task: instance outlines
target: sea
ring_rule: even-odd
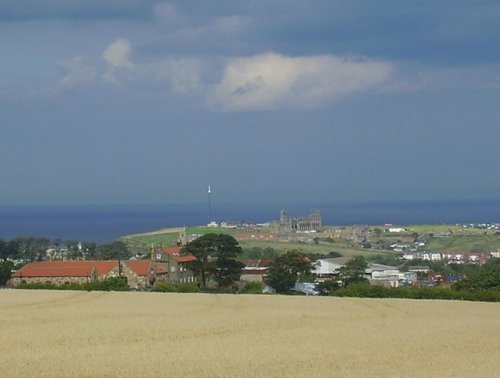
[[[182,204],[101,205],[29,206],[0,206],[0,239],[7,240],[20,236],[46,237],[50,239],[73,240],[101,243],[108,243],[125,235],[153,231],[170,227],[205,225],[211,219],[219,223],[223,221],[264,223],[279,219],[281,209],[285,209],[289,216],[296,217],[307,215],[313,210],[320,210],[324,225],[377,225],[390,224],[397,225],[420,224],[459,224],[500,223],[500,199],[494,200],[441,201],[409,201],[338,203],[214,204],[209,209],[207,204],[200,203]]]

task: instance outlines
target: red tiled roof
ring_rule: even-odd
[[[76,265],[67,264],[66,262],[60,262],[63,264],[58,264],[59,262],[47,262],[43,261],[41,262],[33,262],[26,265],[16,272],[14,273],[13,277],[86,277],[90,277],[94,267],[80,264]]]
[[[78,277],[89,277],[94,270],[99,275],[105,275],[118,265],[118,261],[114,260],[115,261],[40,261],[29,263],[23,267],[12,276],[17,277]]]
[[[195,261],[196,259],[196,257],[192,255],[186,255],[184,256],[177,256],[176,255],[175,260],[180,263],[184,262],[188,262]]]
[[[155,263],[154,264],[155,270],[157,274],[164,274],[168,272],[164,267],[159,264]]]
[[[170,255],[176,255],[181,253],[182,247],[180,246],[168,246],[170,247],[165,247],[163,250],[164,253]]]
[[[151,261],[149,260],[139,260],[135,261],[128,261],[124,262],[126,266],[127,266],[140,276],[145,276],[149,274],[150,264],[151,266]]]
[[[123,263],[127,266],[140,276],[145,276],[149,274],[151,267],[158,274],[162,274],[167,273],[167,270],[160,265],[156,263],[149,260],[139,260],[135,261],[127,261]]]
[[[100,261],[94,260],[96,261],[73,261],[73,263],[86,263],[96,268],[98,275],[104,275],[108,274],[111,270],[118,266],[118,261],[116,260],[112,260]]]

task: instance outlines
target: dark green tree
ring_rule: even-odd
[[[500,290],[500,265],[487,264],[481,267],[481,268],[478,272],[471,275],[467,278],[461,281],[456,282],[453,286],[456,290],[474,291],[483,290]]]
[[[16,258],[22,258],[30,261],[43,260],[45,256],[45,252],[50,244],[50,240],[46,238],[42,237],[18,237],[11,240],[7,243],[7,253],[9,257]]]
[[[12,272],[14,268],[14,264],[10,261],[8,260],[4,260],[6,261],[0,262],[0,286],[1,286],[5,285],[7,281],[11,278]]]
[[[212,270],[211,273],[219,288],[224,288],[229,287],[235,282],[239,280],[241,275],[241,272],[245,265],[239,261],[238,261],[233,258],[226,258],[218,257],[214,265],[213,265],[215,269]]]
[[[310,282],[312,279],[311,271],[313,267],[310,260],[307,255],[298,251],[289,251],[282,255],[275,258],[272,263],[265,280],[266,283],[279,293],[290,293],[296,282]]]
[[[183,253],[190,254],[196,257],[196,260],[188,264],[190,269],[201,278],[202,287],[206,287],[208,277],[213,277],[219,287],[220,288],[228,286],[239,279],[243,265],[235,259],[241,254],[242,250],[237,241],[231,235],[210,233],[202,236],[189,243],[182,249]]]
[[[96,252],[96,258],[106,260],[119,259],[129,259],[130,255],[128,250],[126,244],[120,241],[115,241],[109,244],[98,245]]]
[[[2,260],[8,257],[7,242],[2,239],[0,239],[0,260]]]
[[[82,252],[79,248],[79,246],[80,242],[76,240],[69,240],[65,242],[65,243],[68,253],[68,258],[71,259],[77,259],[82,257]]]
[[[339,269],[339,278],[342,282],[344,286],[347,286],[354,283],[365,282],[368,280],[365,277],[365,271],[367,267],[367,263],[365,258],[361,256],[354,258],[348,262],[344,266]]]

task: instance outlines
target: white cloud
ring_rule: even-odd
[[[183,59],[168,59],[165,65],[165,72],[171,84],[172,92],[185,93],[195,91],[200,86],[201,64],[200,60],[185,58]]]
[[[130,41],[122,38],[118,39],[107,47],[102,54],[103,59],[113,68],[125,68],[130,69],[134,66],[129,57],[131,49]]]
[[[162,88],[164,88],[164,83],[167,83],[172,93],[185,94],[192,92],[198,91],[202,85],[202,73],[203,63],[198,59],[185,57],[175,58],[170,57],[162,62],[138,65],[134,73],[137,74],[136,79],[153,88],[157,88],[158,84]]]
[[[70,60],[61,62],[57,65],[64,71],[64,76],[59,80],[58,85],[59,88],[68,88],[77,86],[81,87],[85,87],[94,84],[96,80],[97,76],[96,72],[91,65],[85,63],[83,58],[80,56],[76,56]]]
[[[250,57],[230,59],[225,67],[220,83],[216,85],[210,97],[211,106],[217,110],[231,111],[263,110],[284,107],[312,107],[333,99],[373,88],[389,79],[392,69],[392,65],[386,62],[363,59],[345,59],[329,55],[302,57],[290,57],[272,53],[267,53]]]

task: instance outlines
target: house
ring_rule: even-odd
[[[82,284],[97,280],[102,280],[109,278],[122,276],[127,278],[127,282],[131,288],[140,289],[152,286],[157,281],[165,281],[167,271],[160,265],[149,260],[133,261],[126,261],[112,260],[110,261],[38,261],[29,263],[13,274],[12,281],[12,286],[17,286],[22,283],[48,283],[57,285],[72,284],[70,283]]]
[[[319,280],[331,278],[338,274],[339,269],[344,265],[352,259],[348,257],[339,257],[337,258],[332,258],[318,259],[314,264],[312,271],[312,273],[316,275]]]
[[[272,261],[268,260],[253,259],[251,260],[242,260],[241,262],[245,265],[241,272],[240,280],[247,282],[264,282],[264,278],[271,265]]]
[[[182,253],[182,246],[169,246],[167,247],[157,247],[152,249],[151,256],[152,261],[154,261],[164,268],[167,272],[166,278],[166,282],[173,283],[193,283],[197,282],[194,274],[188,267],[188,263],[195,261],[196,257],[190,254],[186,254]]]
[[[82,284],[90,282],[97,279],[97,270],[95,266],[84,264],[75,265],[65,261],[57,262],[41,261],[26,264],[12,275],[11,283],[14,287],[24,283],[52,283],[60,285],[73,283]]]
[[[129,287],[136,289],[142,289],[153,286],[157,282],[163,282],[167,281],[167,270],[162,266],[154,261],[146,260],[138,260],[134,261],[127,261],[123,263],[122,270],[122,276],[126,276]]]
[[[396,267],[375,263],[370,262],[365,270],[365,274],[368,279],[378,279],[395,276],[398,276],[400,273],[399,269]]]
[[[464,253],[458,252],[444,252],[442,255],[443,260],[446,260],[448,263],[453,264],[464,264],[466,260],[466,257]]]
[[[13,274],[12,279],[13,287],[23,283],[52,283],[58,285],[73,283],[82,284],[98,279],[102,279],[114,276],[118,276],[119,270],[118,265],[118,261],[35,261],[27,264]]]
[[[375,263],[369,263],[365,271],[366,278],[370,281],[371,284],[377,284],[390,287],[398,287],[400,282],[405,277],[401,273],[397,267],[389,266],[381,264]]]
[[[14,286],[24,283],[50,283],[58,285],[73,283],[82,284],[92,281],[121,276],[126,277],[131,288],[143,288],[152,285],[158,278],[164,276],[166,272],[162,267],[148,260],[138,261],[126,261],[112,260],[110,261],[39,261],[29,263],[13,274],[12,282]]]

